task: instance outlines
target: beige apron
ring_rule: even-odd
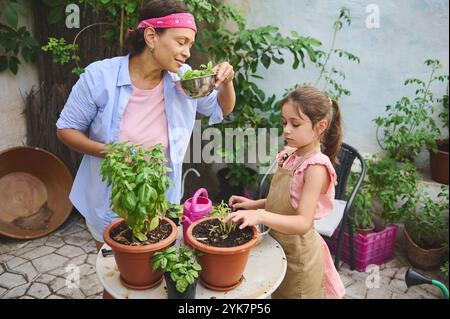
[[[325,287],[324,260],[320,236],[313,227],[308,232],[303,235],[289,235],[283,234],[274,230],[270,232],[271,236],[280,243],[287,257],[287,269],[286,274],[281,284],[278,288],[272,295],[272,299],[325,298]],[[300,166],[306,158],[299,162],[292,171],[278,166],[277,170],[272,180],[266,203],[266,210],[273,213],[284,215],[296,215],[298,211],[291,205],[290,196],[290,191],[293,174]]]

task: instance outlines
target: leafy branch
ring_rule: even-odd
[[[25,8],[21,4],[14,0],[0,0],[0,12],[2,12],[0,18],[4,23],[0,22],[0,50],[4,52],[0,54],[0,72],[2,72],[9,69],[13,74],[17,74],[19,66],[21,62],[19,58],[19,53],[25,62],[35,62],[37,59],[37,55],[38,43],[25,26],[19,27],[18,28],[19,16],[28,18],[28,14]]]
[[[360,63],[359,57],[347,51],[340,49],[335,49],[337,34],[343,27],[346,22],[349,27],[351,24],[350,10],[342,6],[338,19],[333,24],[333,36],[331,46],[328,53],[320,52],[317,65],[320,69],[319,76],[315,83],[316,88],[324,77],[325,81],[323,90],[329,96],[337,100],[343,95],[349,96],[351,92],[342,86],[334,76],[338,76],[344,81],[346,77],[344,72],[333,67],[329,71],[327,67],[330,59],[333,54],[335,54],[341,58],[344,57],[350,61]],[[331,85],[331,89],[327,88]]]

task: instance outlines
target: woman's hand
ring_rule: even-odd
[[[216,81],[215,86],[218,87],[223,83],[227,84],[232,82],[234,78],[234,70],[232,65],[227,62],[222,62],[214,67],[213,69],[216,76]]]
[[[234,195],[230,197],[229,202],[229,207],[233,208],[232,209],[232,210],[243,209],[249,210],[251,209],[255,209],[255,201],[242,196],[238,196]]]
[[[232,221],[238,224],[240,224],[239,228],[242,229],[248,226],[253,226],[259,224],[261,224],[261,214],[264,213],[264,210],[247,210],[241,211],[243,210],[231,213],[228,216],[222,220],[223,223],[227,223],[230,221]]]

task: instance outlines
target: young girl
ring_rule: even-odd
[[[314,219],[320,219],[332,211],[336,176],[333,166],[337,160],[337,155],[342,139],[340,112],[338,104],[316,88],[309,86],[303,86],[294,91],[282,101],[281,114],[284,128],[283,132],[288,146],[276,156],[279,166],[272,180],[267,199],[253,200],[238,196],[232,196],[228,204],[234,209],[245,209],[230,214],[224,221],[227,222],[231,220],[240,224],[240,228],[258,224],[263,224],[271,228],[271,234],[283,247],[288,263],[285,278],[277,290],[272,294],[272,298],[342,298],[345,293],[345,288],[335,268],[327,245],[314,228]]]

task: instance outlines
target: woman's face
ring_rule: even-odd
[[[186,28],[171,28],[166,30],[161,34],[156,34],[154,40],[154,58],[160,65],[162,69],[172,72],[177,73],[179,69],[186,61],[190,56],[190,52],[195,40],[195,33],[193,30]]]

